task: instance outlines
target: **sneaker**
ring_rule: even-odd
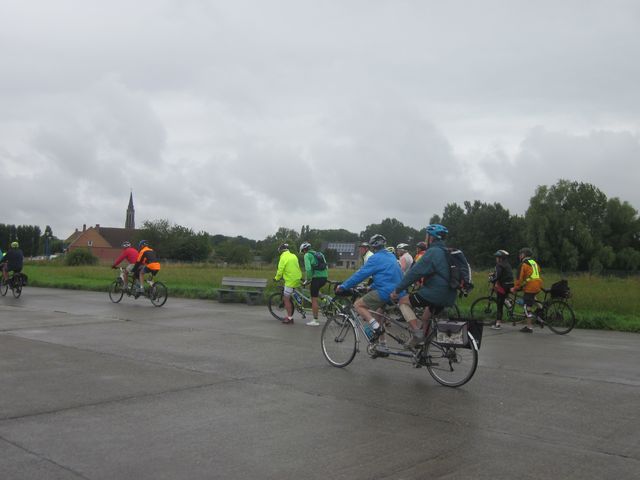
[[[412,331],[412,336],[408,343],[405,345],[409,348],[413,348],[425,342],[425,337],[422,331],[418,330],[419,331]]]
[[[286,316],[282,321],[281,323],[286,325],[290,325],[294,323],[294,319],[291,317]]]
[[[524,326],[521,330],[520,328],[520,332],[527,333],[533,333],[533,331],[530,327],[526,326]]]
[[[500,324],[495,324],[490,327],[490,328],[494,330],[501,330],[502,328]]]
[[[386,343],[384,342],[379,342],[375,347],[375,353],[376,351],[374,358],[379,357],[388,357],[389,355],[389,351],[390,351]]]
[[[306,322],[306,325],[309,326],[318,326],[321,324],[316,320],[318,319],[313,319],[312,321]]]

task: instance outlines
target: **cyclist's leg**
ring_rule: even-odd
[[[419,329],[418,324],[418,319],[411,305],[410,296],[406,295],[399,299],[398,303],[398,307],[403,317],[410,327],[411,329],[415,331]]]
[[[384,306],[385,302],[380,297],[376,290],[371,290],[363,296],[359,298],[355,301],[354,306],[359,315],[368,323],[371,328],[375,331],[380,329],[380,325],[376,319],[373,316],[370,311],[375,311]]]
[[[318,303],[320,289],[327,283],[327,278],[312,278],[310,285],[310,294],[311,298],[313,319],[317,322],[318,318],[319,306],[319,301]]]
[[[525,292],[523,296],[524,308],[526,319],[528,329],[532,329],[534,316],[532,312],[535,301],[535,297],[537,292],[535,293],[529,292]]]
[[[504,306],[507,294],[496,291],[496,309],[497,307],[496,322],[495,324],[497,328],[500,326],[502,321],[503,315]]]
[[[7,262],[3,262],[5,263],[2,263],[2,274],[3,280],[6,284],[8,281],[8,266]]]
[[[294,287],[289,286],[285,286],[283,290],[283,300],[286,312],[287,315],[283,321],[283,323],[293,323],[293,305],[290,298],[293,292]]]

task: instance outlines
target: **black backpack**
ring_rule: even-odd
[[[463,252],[460,249],[443,247],[449,268],[449,276],[448,280],[450,288],[458,291],[460,297],[467,296],[474,287],[472,280],[472,273],[471,268]]]
[[[312,264],[312,270],[318,271],[322,271],[327,269],[327,264],[326,260],[324,256],[321,252],[312,252],[313,257],[314,256],[315,260],[315,264]]]

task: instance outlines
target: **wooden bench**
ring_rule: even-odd
[[[243,296],[248,304],[253,305],[260,303],[263,297],[263,292],[267,285],[268,279],[256,278],[230,277],[223,277],[221,284],[222,288],[218,289],[220,303],[234,300],[238,296]]]

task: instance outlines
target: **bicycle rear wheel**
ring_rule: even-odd
[[[470,311],[471,317],[487,326],[495,324],[497,317],[497,303],[495,297],[482,297],[473,302]]]
[[[19,298],[21,296],[23,284],[22,283],[22,277],[18,275],[14,275],[13,279],[11,280],[13,283],[12,293],[15,298]]]
[[[166,303],[168,296],[168,290],[166,286],[161,282],[156,282],[149,288],[149,298],[153,305],[157,307],[161,307]]]
[[[108,293],[110,300],[114,303],[119,303],[123,297],[124,291],[122,281],[119,279],[111,283]]]
[[[548,326],[554,333],[561,335],[568,333],[574,328],[576,321],[574,313],[571,307],[565,302],[561,300],[552,300],[544,310],[544,324]]]
[[[340,313],[328,319],[321,332],[321,341],[322,351],[325,357],[330,364],[336,367],[345,367],[354,359],[357,349],[357,338],[355,328],[349,319],[345,314]]]
[[[472,378],[477,368],[478,358],[478,351],[474,343],[470,341],[468,347],[463,347],[448,345],[441,345],[432,340],[425,348],[423,355],[425,356],[426,367],[431,376],[439,383],[444,386],[453,387],[457,387],[465,384]]]
[[[269,297],[268,302],[268,308],[271,314],[278,320],[283,321],[287,314],[284,304],[283,296],[283,292],[276,292]]]

